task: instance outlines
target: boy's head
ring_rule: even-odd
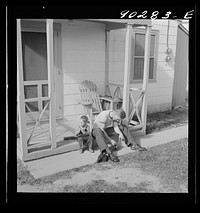
[[[89,123],[88,117],[84,115],[80,117],[80,124],[82,127],[87,125],[87,123]]]

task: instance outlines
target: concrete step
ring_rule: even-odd
[[[93,153],[86,151],[81,155],[78,150],[76,151],[70,152],[52,156],[31,161],[25,162],[25,164],[35,178],[39,178],[44,176],[51,175],[55,173],[67,170],[86,165],[95,163],[101,151],[97,150]],[[148,148],[169,142],[180,139],[188,137],[188,125],[182,126],[163,131],[141,136],[135,136],[136,142],[148,149]],[[123,143],[122,142],[120,150],[115,153],[116,155],[121,156],[128,153],[134,152]]]

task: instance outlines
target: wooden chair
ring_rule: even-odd
[[[113,103],[113,99],[108,97],[103,97],[98,94],[97,89],[97,85],[92,82],[88,80],[86,80],[80,83],[79,89],[81,97],[81,100],[78,100],[78,103],[82,104],[86,110],[86,112],[89,116],[90,120],[90,124],[92,125],[95,115],[99,114],[102,110],[107,110],[101,106],[105,106],[105,102],[109,103],[109,109],[112,109]]]

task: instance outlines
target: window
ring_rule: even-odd
[[[132,82],[141,81],[143,78],[144,59],[145,43],[145,31],[140,30],[136,30],[135,32],[134,30],[133,45],[133,69],[131,78]],[[151,35],[150,55],[149,66],[149,80],[155,80],[156,68],[156,64],[157,36],[157,32],[152,30]]]

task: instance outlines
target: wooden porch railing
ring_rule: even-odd
[[[114,109],[118,109],[122,107],[123,98],[122,91],[121,91],[123,87],[123,85],[112,83],[106,83],[105,86],[105,96],[109,97],[113,99],[113,104],[116,106],[112,106],[109,108]],[[110,87],[114,87],[114,91],[112,94]]]
[[[129,95],[129,104],[132,105],[132,109],[129,112],[128,121],[130,125],[131,129],[137,130],[143,128],[144,124],[143,119],[144,121],[144,114],[143,116],[144,111],[143,107],[144,105],[143,101],[144,101],[145,92],[146,91],[140,88],[130,88]],[[123,99],[122,91],[123,87],[123,85],[114,83],[106,83],[105,86],[105,95],[112,98],[117,100],[120,101],[120,106],[119,104],[115,107],[112,109],[117,109],[122,107]],[[134,96],[135,92],[139,97],[136,99]],[[114,87],[114,90],[113,88],[111,93],[111,87]]]
[[[133,107],[129,115],[128,119],[129,123],[132,128],[132,129],[136,130],[140,129],[144,127],[144,110],[143,105],[144,107],[144,101],[145,91],[142,89],[134,88],[130,88],[129,97],[130,103],[131,103]],[[134,92],[136,93],[140,93],[137,95],[139,95],[138,99],[134,98]],[[136,117],[137,121],[135,119]]]

